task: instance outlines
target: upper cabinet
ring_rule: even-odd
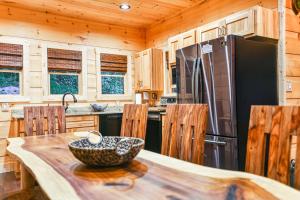
[[[217,38],[223,36],[232,34],[237,35],[248,37],[257,36],[262,36],[270,38],[278,38],[276,29],[275,31],[276,26],[274,26],[276,16],[274,11],[270,9],[265,8],[258,6],[256,6],[243,11],[242,11],[226,17],[200,27],[197,30],[197,42],[201,42]]]
[[[163,91],[163,54],[162,50],[156,49],[151,48],[135,54],[135,90],[138,91]]]
[[[176,63],[176,50],[192,45],[196,43],[196,31],[197,30],[193,29],[178,35],[177,35],[173,37],[168,40],[169,48],[169,63],[171,64]]]
[[[171,65],[176,63],[176,50],[177,50],[190,45],[201,42],[214,39],[226,35],[233,34],[247,37],[258,36],[262,36],[270,38],[277,38],[277,32],[276,27],[278,27],[273,24],[276,22],[276,12],[270,9],[265,8],[258,6],[256,6],[228,16],[204,25],[195,29],[190,30],[186,32],[172,37],[168,39],[169,53],[169,62]]]
[[[168,41],[169,51],[169,63],[171,63],[171,64],[176,62],[176,50],[180,49],[182,45],[181,42],[181,35],[176,35],[178,36],[175,36],[171,38],[170,37]]]
[[[181,33],[182,48],[192,45],[196,43],[196,30],[194,29],[191,30],[186,32],[182,34]]]

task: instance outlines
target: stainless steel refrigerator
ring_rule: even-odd
[[[249,118],[251,105],[278,105],[277,84],[277,46],[275,42],[247,40],[238,36],[230,35],[177,50],[176,55],[176,71],[177,99],[179,104],[192,103],[204,103],[209,105],[209,116],[207,132],[205,143],[205,155],[204,164],[208,166],[226,169],[238,170],[244,170],[247,139]]]

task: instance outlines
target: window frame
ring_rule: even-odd
[[[48,48],[51,48],[67,50],[81,51],[82,53],[82,69],[80,73],[77,73],[79,77],[78,88],[79,86],[79,94],[75,94],[76,98],[80,101],[84,101],[87,100],[87,47],[85,47],[78,45],[58,44],[52,43],[48,43],[50,44],[43,44],[42,47],[42,53],[43,67],[42,71],[43,75],[42,77],[43,85],[43,92],[44,94],[43,101],[61,101],[62,99],[62,95],[64,94],[50,94],[50,74],[54,74],[53,73],[57,74],[60,72],[52,72],[48,70],[48,54],[47,52]],[[63,74],[75,74],[75,73],[70,71],[71,72],[64,73],[60,73]]]
[[[112,100],[116,101],[123,100],[129,100],[129,101],[133,100],[133,87],[132,76],[133,62],[132,64],[134,54],[135,52],[125,50],[113,49],[109,49],[97,48],[96,51],[96,64],[97,84],[97,100]],[[121,55],[127,56],[127,73],[125,73],[124,78],[124,94],[102,94],[102,83],[101,64],[100,53],[112,54]]]
[[[19,81],[20,87],[20,94],[16,95],[0,95],[0,103],[4,103],[23,102],[30,102],[31,99],[29,93],[29,85],[30,87],[29,80],[29,50],[30,42],[24,39],[14,38],[15,37],[2,36],[1,38],[1,42],[11,44],[23,45],[23,66],[22,70],[9,70],[3,69],[5,70],[0,70],[2,73],[2,71],[13,72],[13,71],[18,72],[20,77]]]

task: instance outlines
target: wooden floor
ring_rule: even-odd
[[[14,193],[20,191],[20,181],[16,179],[14,172],[8,172],[4,173],[0,173],[0,199],[4,199],[8,194]]]
[[[21,192],[20,188],[20,182],[16,177],[14,172],[8,172],[4,173],[0,173],[0,200],[48,200],[47,196],[41,191],[38,185],[34,187],[34,191],[30,192],[25,191]]]

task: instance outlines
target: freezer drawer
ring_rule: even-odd
[[[237,138],[232,138],[222,137],[218,136],[206,135],[205,145],[204,156],[204,165],[207,166],[217,168],[233,170],[238,170],[237,145]]]

